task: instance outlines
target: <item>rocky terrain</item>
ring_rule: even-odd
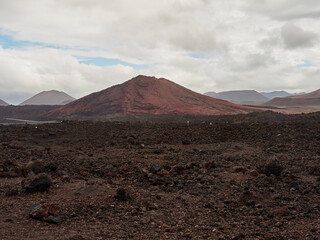
[[[320,227],[320,113],[297,115],[285,115],[269,112],[244,115],[194,118],[188,122],[173,123],[87,122],[67,121],[57,124],[10,126],[0,126],[0,239],[67,239],[71,240],[96,239],[275,239],[319,239]]]
[[[238,105],[222,100],[209,97],[192,91],[164,78],[159,78],[144,76],[140,75],[126,82],[89,95],[50,112],[47,116],[52,118],[75,117],[82,117],[105,118],[111,115],[135,115],[140,114],[163,115],[227,115],[252,112],[259,110],[252,108]]]
[[[41,116],[46,114],[50,111],[59,107],[60,106],[50,105],[35,105],[15,106],[11,105],[9,106],[0,106],[0,124],[5,123],[12,123],[15,121],[9,120],[6,119],[9,118],[25,119],[29,120],[47,120]]]

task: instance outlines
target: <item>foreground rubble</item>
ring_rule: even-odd
[[[232,118],[216,121],[193,123],[164,123],[160,124],[138,123],[65,122],[58,124],[15,126],[0,126],[0,239],[205,239],[317,239],[320,234],[320,113],[288,117],[277,115],[264,119],[263,114],[236,122]]]

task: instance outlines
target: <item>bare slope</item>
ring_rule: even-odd
[[[291,96],[286,97],[282,98],[275,98],[263,104],[265,106],[284,106],[282,107],[290,106],[288,107],[297,106],[320,106],[320,89],[313,92],[306,94]]]
[[[9,104],[4,101],[0,99],[0,106],[8,106]]]
[[[270,99],[272,99],[276,97],[285,97],[293,95],[294,95],[296,94],[292,94],[285,91],[274,91],[270,92],[260,92],[261,94]]]
[[[236,90],[234,91],[226,91],[217,93],[211,92],[205,93],[205,95],[220,99],[237,103],[254,102],[264,102],[269,100],[270,99],[266,97],[258,92],[254,90]]]
[[[19,105],[64,105],[76,99],[67,94],[63,92],[54,90],[50,90],[52,91],[44,91],[37,94],[23,102]]]
[[[190,90],[163,78],[158,79],[154,77],[149,77],[140,75],[122,84],[114,86],[99,92],[93,93],[78,100],[52,111],[49,116],[53,117],[69,115],[96,117],[110,115],[126,115],[149,114],[162,115],[166,114],[183,115],[223,115],[252,112],[254,109],[230,103],[226,101],[216,99],[194,92]]]

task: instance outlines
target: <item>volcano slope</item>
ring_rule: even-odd
[[[0,106],[8,106],[9,104],[4,101],[0,99]]]
[[[145,114],[158,115],[228,115],[258,111],[257,109],[247,107],[238,105],[222,100],[209,97],[192,91],[164,78],[159,78],[144,76],[140,75],[122,84],[114,86],[99,92],[93,93],[78,100],[50,112],[48,116],[53,118],[57,117],[68,116],[99,118],[105,118],[106,116],[123,115],[141,115]]]
[[[52,124],[17,126],[0,126],[0,239],[190,239],[318,239],[320,222],[320,165],[320,113],[297,115],[285,115],[269,112],[245,115],[213,117],[206,123],[199,118],[197,122],[152,124],[148,123],[90,122],[65,121],[59,124]],[[29,216],[31,207],[35,211],[35,204],[52,204],[61,211],[59,216],[48,217],[48,210]],[[42,173],[42,182],[49,176],[53,180],[42,193],[33,180]]]
[[[48,91],[44,91],[37,94],[26,100],[19,105],[63,105],[71,102],[75,100],[76,99],[72,97],[64,92],[55,90],[52,90]]]

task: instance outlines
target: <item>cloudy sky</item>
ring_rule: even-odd
[[[260,91],[285,90],[291,92],[312,91],[320,88],[320,0],[165,0],[159,1],[139,0],[0,0],[0,99],[16,104],[41,91],[54,89],[64,91],[77,98],[122,82],[140,74],[167,78],[198,92],[233,90],[238,89],[254,89]]]

